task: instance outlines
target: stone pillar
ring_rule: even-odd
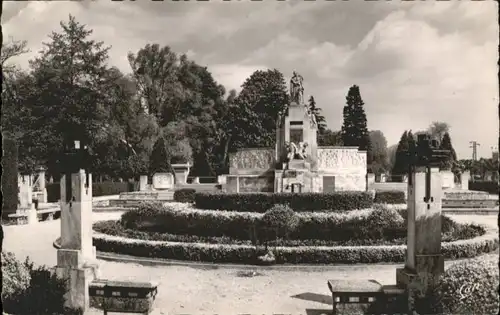
[[[375,174],[371,173],[368,173],[367,176],[367,189],[369,189],[370,185],[373,185],[371,184],[375,183]]]
[[[146,175],[141,175],[139,181],[139,191],[146,191],[147,189],[148,180],[148,176]]]
[[[469,189],[470,171],[464,171],[461,175],[461,189],[464,190],[469,190]]]
[[[61,212],[61,247],[57,252],[57,261],[56,272],[59,278],[63,278],[68,280],[69,291],[65,296],[65,306],[71,309],[79,309],[85,312],[89,307],[89,296],[88,289],[90,282],[97,278],[98,267],[96,263],[96,251],[92,243],[92,179],[91,174],[88,174],[88,183],[86,174],[83,169],[78,172],[70,175],[64,175],[61,179],[60,184],[61,198],[60,202]],[[71,194],[69,203],[66,194],[66,176],[71,176]]]
[[[382,182],[382,183],[386,182],[386,174],[381,174],[380,177],[380,182]]]
[[[42,203],[47,203],[47,192],[46,188],[45,171],[44,169],[39,169],[38,172],[38,177],[39,189],[42,193],[42,200],[39,201]]]
[[[396,276],[397,286],[401,288],[407,289],[410,297],[414,296],[414,289],[421,289],[425,290],[432,282],[437,277],[444,272],[444,260],[441,254],[441,220],[442,190],[441,175],[438,167],[433,167],[429,169],[428,174],[426,174],[426,167],[420,166],[416,166],[408,187],[408,211],[407,250],[405,267],[401,269],[397,269]],[[430,184],[430,196],[426,194],[426,186]],[[412,310],[411,297],[409,300],[409,309]]]
[[[20,211],[28,214],[27,221],[28,224],[34,224],[38,223],[37,211],[34,206],[33,201],[33,196],[32,175],[21,175],[20,188],[20,205],[19,209]]]
[[[188,163],[186,164],[173,164],[171,165],[173,170],[174,170],[175,176],[175,183],[177,184],[184,185],[187,183],[187,179],[190,169],[190,164]]]

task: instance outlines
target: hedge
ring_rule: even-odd
[[[194,202],[196,190],[191,188],[182,188],[184,189],[175,190],[174,193],[173,197],[174,201],[181,202],[191,203]]]
[[[294,210],[298,212],[305,211],[323,211],[327,210],[334,211],[340,211],[370,208],[373,204],[373,200],[370,194],[366,192],[349,192],[324,193],[296,193],[292,194],[288,193],[242,193],[202,192],[195,194],[195,204],[198,209],[217,210],[248,212],[259,212],[263,213],[276,204],[286,204]]]
[[[255,238],[259,239],[268,232],[260,223],[263,214],[258,213],[193,209],[189,205],[175,206],[168,204],[157,204],[143,203],[137,209],[129,211],[123,214],[120,221],[125,228],[156,233],[165,233],[181,235],[194,235],[202,237],[227,237],[237,240],[250,240]],[[370,239],[393,239],[406,237],[405,211],[392,209],[382,206],[377,206],[375,210],[355,210],[347,212],[305,212],[297,213],[298,223],[294,231],[289,234],[289,239],[296,240],[319,240],[342,241]],[[443,215],[442,220],[442,229],[444,234],[461,229],[454,221]]]
[[[498,195],[499,193],[499,183],[496,181],[469,181],[469,190],[474,191],[482,191],[487,192],[491,194],[495,194]]]
[[[2,167],[1,184],[1,188],[3,196],[2,205],[2,216],[6,218],[9,213],[16,213],[18,202],[18,149],[15,140],[5,137],[2,139],[3,153],[1,160]]]
[[[405,194],[403,191],[399,191],[393,190],[395,191],[376,191],[374,199],[374,203],[387,204],[404,204],[406,203]]]
[[[93,197],[112,195],[116,195],[125,192],[138,191],[138,184],[135,182],[118,182],[106,181],[104,182],[96,182],[92,183],[92,191]],[[60,198],[60,183],[48,183],[46,186],[47,192],[47,196],[48,202],[57,202]]]
[[[258,257],[267,252],[262,248],[245,245],[226,245],[191,243],[176,243],[122,238],[98,233],[94,233],[93,242],[99,252],[109,252],[139,257],[145,257],[180,260],[226,263],[258,264]],[[397,245],[395,246],[358,246],[324,247],[320,246],[310,247],[279,247],[271,248],[278,264],[290,263],[295,264],[305,263],[310,264],[335,264],[374,263],[389,262],[400,263],[405,261],[406,245]],[[498,247],[498,236],[496,232],[491,231],[485,235],[469,240],[465,240],[441,244],[443,257],[450,259],[469,258],[485,253],[495,251]]]

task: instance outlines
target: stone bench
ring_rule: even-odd
[[[104,315],[106,315],[110,312],[128,313],[151,314],[153,303],[157,294],[157,284],[152,282],[113,281],[105,280],[95,280],[90,283],[89,287],[90,307],[104,310]]]
[[[26,210],[24,211],[11,214],[8,215],[8,218],[14,221],[18,225],[28,224],[28,218],[29,214],[28,211],[36,211],[38,221],[49,221],[51,220],[60,218],[61,213],[60,208],[48,208],[50,209],[30,210]]]
[[[9,214],[8,217],[10,220],[14,221],[16,225],[21,225],[28,224],[28,214],[26,213],[11,213],[13,214]]]
[[[404,294],[404,290],[396,288],[395,286],[383,286],[375,280],[329,280],[327,283],[332,296],[333,314],[337,314],[337,304],[372,304],[377,303],[377,306],[374,311],[375,314],[386,314],[388,305],[395,298]]]

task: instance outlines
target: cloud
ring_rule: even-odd
[[[15,60],[26,67],[27,60],[35,56],[50,32],[59,29],[59,20],[66,20],[70,13],[76,16],[77,20],[94,30],[93,37],[111,46],[109,63],[126,72],[130,71],[126,56],[129,51],[135,52],[148,43],[168,45],[177,53],[186,53],[197,62],[208,67],[216,79],[228,89],[238,89],[246,78],[257,69],[278,68],[288,79],[294,69],[304,76],[305,94],[314,96],[327,118],[329,128],[339,129],[342,122],[342,109],[349,86],[356,84],[360,86],[368,118],[369,128],[383,130],[389,144],[397,142],[404,129],[423,130],[434,120],[445,121],[450,123],[453,143],[460,157],[469,157],[469,140],[476,140],[481,143],[480,154],[489,155],[489,146],[498,143],[498,81],[497,77],[498,43],[498,29],[496,3],[492,1],[472,2],[393,2],[379,1],[369,2],[353,0],[338,2],[319,1],[313,2],[294,1],[238,2],[211,1],[206,3],[194,2],[46,2],[4,3],[5,12],[2,18],[5,35],[27,40],[33,52]]]

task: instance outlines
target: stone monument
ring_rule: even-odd
[[[33,224],[38,223],[37,211],[33,203],[33,195],[32,176],[28,174],[21,174],[19,184],[19,207],[17,212],[21,214],[27,214],[27,224]]]
[[[57,253],[57,264],[55,268],[57,276],[68,281],[68,291],[65,297],[65,307],[86,311],[89,307],[89,285],[97,276],[98,267],[96,263],[96,250],[92,243],[92,177],[86,166],[89,156],[85,146],[80,147],[79,141],[74,141],[74,149],[66,145],[67,150],[64,161],[65,174],[61,177],[60,186],[61,198],[60,202],[61,212],[61,246]]]
[[[407,250],[405,267],[396,271],[396,281],[399,288],[406,289],[408,296],[408,310],[414,311],[413,299],[416,289],[424,293],[444,271],[444,260],[441,254],[441,223],[442,191],[441,176],[439,172],[439,166],[442,160],[446,158],[448,151],[440,150],[438,142],[430,139],[429,135],[421,134],[418,138],[417,147],[409,149],[410,163],[408,178],[408,211]]]
[[[293,76],[290,81],[290,104],[278,115],[276,123],[276,144],[274,148],[243,148],[229,154],[230,166],[229,174],[223,175],[227,178],[223,189],[228,192],[238,193],[251,192],[332,192],[341,190],[358,191],[365,191],[367,186],[367,172],[366,151],[359,151],[357,147],[317,147],[317,122],[308,105],[304,104],[304,98],[303,77],[294,71]]]

